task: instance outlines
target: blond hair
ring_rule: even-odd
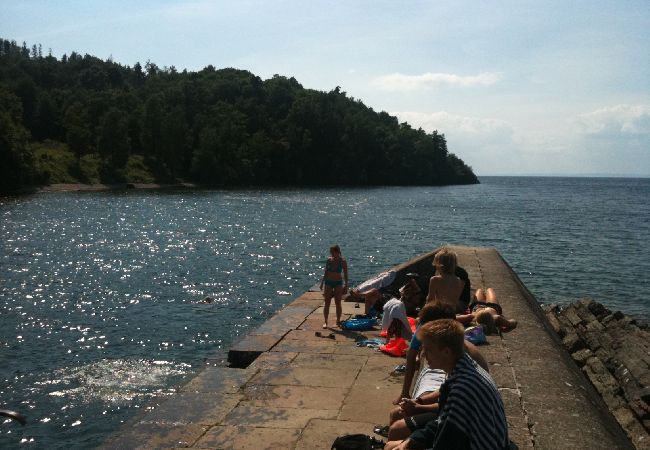
[[[456,270],[457,262],[457,255],[452,251],[448,249],[444,248],[436,253],[433,261],[433,265],[439,269],[440,273],[454,275]]]
[[[462,356],[464,349],[464,328],[459,322],[453,319],[441,319],[429,322],[421,326],[417,333],[417,337],[422,342],[428,346],[449,348],[456,357]]]

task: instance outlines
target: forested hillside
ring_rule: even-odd
[[[247,71],[209,66],[198,72],[178,72],[174,67],[160,68],[150,62],[129,67],[74,52],[59,59],[43,54],[40,46],[17,45],[14,41],[0,40],[0,190],[10,190],[21,186],[55,182],[173,182],[181,180],[217,186],[260,185],[420,185],[465,184],[478,182],[470,168],[448,150],[444,135],[415,129],[384,112],[377,112],[337,88],[329,92],[305,89],[295,79],[277,75],[265,81]]]

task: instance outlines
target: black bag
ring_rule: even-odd
[[[361,434],[351,434],[337,437],[332,445],[331,450],[370,450],[383,448],[385,444],[383,441],[367,435]]]

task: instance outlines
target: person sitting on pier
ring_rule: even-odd
[[[426,367],[421,370],[413,389],[413,394],[409,395],[412,382],[417,366],[417,357],[421,349],[421,343],[416,334],[412,338],[406,358],[405,375],[401,395],[392,403],[398,406],[390,411],[390,426],[387,437],[391,440],[405,439],[410,433],[423,426],[437,416],[439,389],[446,375],[439,370]],[[454,310],[448,306],[438,303],[430,303],[423,307],[418,317],[418,330],[424,325],[435,320],[446,319],[451,319],[455,317]],[[471,342],[464,342],[466,352],[487,372],[489,372],[488,363],[476,347]]]
[[[418,330],[417,335],[422,342],[423,352],[430,368],[443,370],[449,375],[440,389],[438,418],[429,422],[426,426],[415,431],[406,439],[400,442],[396,440],[390,441],[385,446],[386,450],[423,449],[427,448],[435,450],[469,448],[484,448],[507,449],[509,444],[507,423],[503,403],[497,387],[489,374],[478,365],[465,351],[463,326],[457,321],[452,319],[443,319],[426,323]]]
[[[465,325],[472,323],[483,325],[484,329],[487,334],[498,334],[499,331],[508,332],[516,328],[517,324],[516,320],[506,318],[503,314],[502,308],[497,299],[494,291],[491,287],[486,290],[478,289],[475,294],[475,300],[469,305],[470,314],[465,314],[457,315],[456,319]]]
[[[461,295],[468,284],[455,275],[457,266],[457,257],[455,253],[447,249],[443,248],[435,254],[433,264],[436,269],[436,274],[430,278],[428,295],[425,302],[439,302],[451,306],[456,312],[464,305],[460,305],[461,301]]]

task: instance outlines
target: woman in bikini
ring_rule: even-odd
[[[340,326],[342,310],[341,302],[343,294],[347,293],[348,285],[348,269],[346,260],[342,257],[341,250],[337,244],[330,247],[330,256],[326,262],[324,274],[320,284],[320,288],[323,292],[325,303],[323,312],[324,316],[324,321],[323,328],[328,328],[328,322],[329,310],[332,297],[334,297],[336,308],[337,326]]]
[[[470,314],[457,315],[456,319],[467,326],[471,323],[476,323],[484,326],[486,334],[498,334],[499,331],[506,332],[511,331],[517,327],[517,321],[513,319],[507,319],[503,314],[502,307],[498,302],[494,291],[491,287],[485,291],[482,289],[477,289],[474,300],[469,305]]]

